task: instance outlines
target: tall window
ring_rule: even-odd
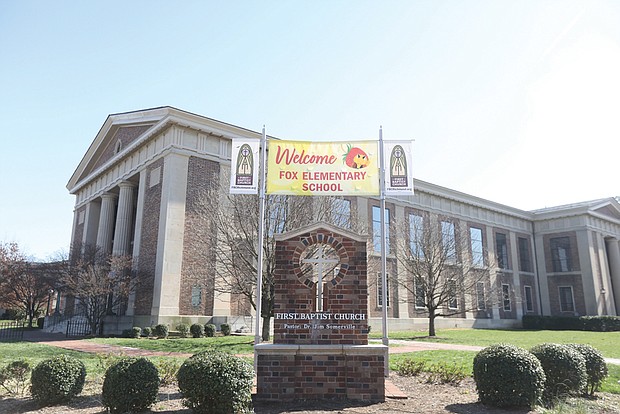
[[[520,270],[524,272],[533,272],[530,252],[530,246],[527,238],[518,237],[519,258]]]
[[[573,291],[572,286],[559,286],[560,306],[560,310],[563,312],[575,312],[574,303]]]
[[[415,278],[414,280],[415,296],[415,307],[418,308],[425,308],[426,298],[424,284],[419,278]]]
[[[477,307],[478,310],[486,310],[485,290],[484,283],[479,281],[476,285],[476,289]]]
[[[383,305],[383,289],[381,273],[377,273],[377,301],[378,307],[382,307]],[[387,307],[390,307],[390,283],[389,274],[386,274],[386,287],[387,285],[386,297]]]
[[[454,223],[447,221],[441,221],[442,241],[444,251],[447,259],[452,260],[456,260],[456,249],[455,228]]]
[[[482,230],[478,228],[472,227],[470,229],[470,237],[472,257],[472,265],[475,266],[480,267],[484,266],[483,241],[482,238]]]
[[[553,270],[555,272],[568,272],[572,270],[572,261],[571,254],[570,237],[558,237],[550,239],[551,254],[552,258]]]
[[[498,265],[499,268],[504,269],[509,269],[508,250],[506,234],[502,233],[496,233],[496,250]]]
[[[288,199],[285,197],[273,196],[268,199],[268,215],[269,219],[267,223],[267,232],[270,236],[284,232],[287,218],[287,203]]]
[[[510,311],[511,309],[510,287],[510,285],[506,284],[502,284],[502,290],[503,310],[506,311]]]
[[[409,229],[410,247],[411,253],[413,257],[422,258],[424,257],[423,248],[423,235],[424,231],[423,222],[423,217],[419,215],[411,213],[409,216]]]
[[[372,209],[373,240],[373,248],[375,252],[381,252],[381,209],[377,206],[373,206]],[[389,222],[390,214],[389,209],[385,208],[385,234],[386,254],[390,254],[390,220]]]
[[[532,290],[531,286],[524,286],[524,292],[526,307],[526,311],[531,312],[534,310],[533,305],[533,299]]]
[[[335,198],[333,201],[333,209],[332,214],[334,224],[340,227],[349,229],[351,226],[351,201],[347,199],[341,198]]]
[[[451,278],[448,282],[449,295],[448,304],[448,308],[453,309],[457,309],[458,307],[457,290],[457,284],[456,280],[452,279]]]

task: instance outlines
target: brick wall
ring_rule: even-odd
[[[571,286],[573,290],[574,306],[576,315],[587,315],[585,302],[582,277],[581,274],[566,274],[556,273],[553,275],[548,277],[549,299],[550,307],[552,315],[559,315],[572,316],[574,312],[562,312],[560,303],[559,286]]]
[[[158,159],[147,167],[144,194],[144,209],[143,213],[140,246],[137,270],[140,283],[136,291],[136,296],[135,315],[150,315],[152,306],[157,247],[162,190],[161,185],[163,169],[163,159]],[[160,175],[158,184],[151,186],[151,173],[155,168],[160,168]]]
[[[220,167],[218,162],[190,156],[188,167],[185,225],[179,306],[180,315],[213,315],[214,298],[215,268],[210,265],[216,261],[214,249],[214,234],[211,223],[213,213],[207,210],[206,197],[209,197],[208,190],[219,187],[219,179]],[[192,305],[192,290],[200,288],[201,296],[200,304]]]
[[[275,257],[277,267],[274,277],[274,343],[285,344],[342,344],[363,345],[367,344],[368,316],[368,291],[366,279],[366,243],[343,237],[331,231],[317,230],[286,240],[277,242]],[[316,284],[302,273],[300,260],[307,247],[318,243],[331,246],[340,256],[340,272],[331,280],[327,280],[326,287],[324,292],[325,304],[323,313],[351,315],[365,315],[363,320],[311,320],[278,318],[278,314],[297,314],[314,312],[316,299]]]
[[[326,349],[310,346],[306,347],[272,346],[269,352],[262,353],[259,345],[257,366],[259,374],[257,378],[257,398],[263,400],[279,401],[283,400],[316,399],[343,399],[363,401],[381,401],[385,400],[384,354],[378,347],[369,353],[367,348],[360,353],[357,347],[343,347],[338,354]]]
[[[110,139],[108,144],[102,152],[93,169],[95,170],[104,164],[116,155],[116,151],[119,140],[121,144],[121,151],[134,141],[139,136],[151,127],[153,125],[141,125],[139,126],[134,126],[120,127],[112,139]]]

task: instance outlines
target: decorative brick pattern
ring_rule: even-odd
[[[366,243],[345,238],[329,230],[318,230],[287,240],[277,242],[275,258],[277,267],[274,278],[274,344],[332,344],[363,345],[367,344],[368,321],[367,317],[368,307],[368,299],[366,277]],[[326,287],[323,295],[325,304],[324,313],[335,313],[349,315],[364,315],[364,320],[299,320],[278,318],[278,314],[297,314],[314,312],[316,299],[316,283],[302,275],[300,260],[302,254],[310,245],[323,244],[332,247],[340,256],[340,272],[330,280],[326,280]],[[339,326],[337,329],[323,329],[327,326]]]

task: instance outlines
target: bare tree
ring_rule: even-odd
[[[23,311],[28,320],[29,327],[33,327],[33,319],[42,314],[47,305],[51,289],[53,288],[53,282],[46,270],[46,265],[29,261],[21,251],[16,243],[0,244],[0,296],[5,307]]]
[[[403,270],[397,281],[408,293],[405,301],[426,312],[428,319],[428,336],[436,336],[435,321],[436,317],[446,317],[465,314],[465,312],[486,310],[491,304],[491,290],[490,275],[494,267],[482,246],[482,240],[473,244],[470,238],[460,234],[454,223],[449,221],[441,221],[433,226],[428,217],[417,216],[410,218],[406,224],[409,231],[408,237],[401,237],[398,246],[397,259]]]
[[[139,278],[132,274],[131,267],[132,260],[130,256],[120,256],[104,254],[96,247],[87,245],[83,246],[74,245],[72,249],[72,253],[70,257],[58,262],[57,270],[61,287],[65,293],[75,298],[76,313],[85,316],[90,326],[92,335],[96,335],[101,329],[103,320],[107,315],[116,312],[123,312],[129,296],[136,288],[139,283]]]
[[[215,283],[214,288],[217,292],[230,294],[234,297],[240,297],[254,309],[256,309],[257,268],[258,258],[259,200],[256,195],[235,195],[227,194],[227,187],[203,192],[195,208],[195,214],[205,217],[211,230],[205,237],[213,237],[211,245],[215,264]],[[296,197],[276,195],[271,195],[266,197],[263,254],[263,265],[261,306],[262,330],[261,336],[263,340],[269,340],[269,331],[273,310],[273,302],[274,294],[273,277],[275,269],[275,235],[309,223],[313,221],[312,199],[307,197]]]

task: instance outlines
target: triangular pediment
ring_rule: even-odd
[[[615,220],[620,220],[620,204],[613,198],[607,199],[607,201],[592,208],[591,212],[592,211],[600,215],[608,217]]]
[[[139,111],[109,115],[85,154],[66,187],[71,190],[74,186],[114,159],[122,157],[124,152],[143,136],[153,129],[167,117],[170,108],[165,107]]]
[[[358,234],[342,228],[338,227],[326,222],[320,221],[322,222],[317,222],[310,225],[301,227],[297,229],[285,232],[286,233],[277,234],[273,237],[277,240],[287,240],[308,233],[324,231],[334,233],[353,240],[363,242],[367,240],[367,236]]]

